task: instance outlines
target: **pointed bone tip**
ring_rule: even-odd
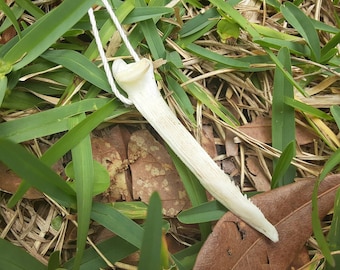
[[[279,235],[277,230],[272,224],[268,222],[268,226],[265,227],[267,228],[261,228],[259,231],[261,232],[268,238],[273,242],[275,243],[279,241]]]

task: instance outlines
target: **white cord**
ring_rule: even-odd
[[[115,95],[118,98],[124,103],[128,105],[132,105],[133,103],[127,98],[120,93],[116,86],[114,82],[113,76],[110,68],[103,48],[102,45],[97,27],[96,21],[94,15],[93,10],[91,7],[88,11],[88,13],[90,20],[94,37],[96,42],[99,53],[102,60],[103,66],[110,86],[112,91]],[[131,48],[133,47],[130,44]],[[125,38],[126,36],[124,32]],[[137,55],[135,52],[133,53]],[[139,60],[138,55],[137,58]]]
[[[133,48],[126,35],[118,19],[113,11],[111,5],[106,1],[108,0],[102,0],[102,1],[106,8],[110,16],[116,27],[116,28],[125,44],[130,54],[134,59],[136,62],[141,60],[139,58],[139,57]]]

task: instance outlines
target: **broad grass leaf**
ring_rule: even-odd
[[[155,23],[153,19],[146,19],[148,20],[141,21],[139,24],[143,33],[152,56],[154,60],[162,58],[165,59],[166,55],[166,53],[164,45],[162,40],[159,34]],[[145,7],[146,3],[142,0],[136,0],[135,4],[137,8],[138,7]],[[158,20],[158,18],[155,19]]]
[[[142,241],[144,229],[136,223],[112,207],[108,204],[96,203],[95,201],[92,206],[91,218],[111,231],[129,243],[133,245],[138,248],[141,248]]]
[[[220,17],[219,13],[217,12],[216,8],[212,8],[201,14],[200,14],[185,22],[179,32],[180,38],[179,43],[180,45],[185,47],[201,37],[210,30],[217,24]]]
[[[96,248],[100,250],[105,257],[112,263],[119,261],[123,259],[134,252],[135,252],[139,249],[125,240],[117,236],[115,236],[100,243],[96,244]],[[84,255],[81,262],[80,269],[83,270],[90,270],[102,268],[104,269],[107,265],[105,261],[100,257],[95,249],[91,247],[85,250]],[[63,265],[68,269],[72,269],[74,262],[74,258],[72,258]]]
[[[141,248],[141,255],[140,260],[138,265],[138,269],[142,270],[157,269],[164,269],[161,264],[162,228],[162,205],[160,197],[158,193],[154,192],[150,198],[148,209],[147,217],[145,222],[143,240]]]
[[[85,249],[90,221],[94,181],[94,169],[91,144],[90,134],[88,134],[71,149],[75,183],[75,189],[77,196],[77,221],[78,225],[77,232],[77,249],[74,267],[74,269],[79,269],[82,257]],[[68,124],[71,129],[86,118],[85,113],[83,113],[69,119]]]
[[[81,77],[99,88],[109,92],[111,88],[108,82],[105,74],[103,70],[99,69],[96,65],[87,58],[84,55],[72,50],[50,50],[41,55],[42,58],[63,66]]]
[[[80,19],[83,17],[94,2],[94,0],[65,0],[56,8],[42,17],[36,22],[22,32],[23,36],[19,41],[16,39],[6,44],[6,47],[1,47],[5,52],[3,56],[4,60],[11,63],[16,63],[13,68],[14,71],[20,69],[31,62],[43,53],[47,49],[60,37],[76,23]]]
[[[284,99],[285,104],[286,104],[300,111],[309,115],[314,116],[321,119],[331,121],[333,120],[333,117],[324,112],[305,103],[299,101],[293,98],[286,96]]]
[[[47,267],[40,262],[21,248],[14,245],[4,239],[0,238],[0,250],[3,252],[0,252],[0,269],[23,270],[28,268],[38,270],[47,270]]]
[[[295,155],[295,140],[291,142],[285,147],[285,148],[280,157],[277,161],[272,177],[272,182],[271,184],[272,188],[276,188],[285,184],[287,184],[288,183],[284,182],[284,178],[287,174],[287,169],[291,166],[291,162],[293,159]],[[291,181],[295,178],[291,179],[288,179]],[[295,175],[291,175],[292,178]]]
[[[312,215],[313,231],[318,244],[321,251],[326,259],[328,264],[334,267],[335,263],[334,258],[331,256],[329,244],[327,242],[324,236],[320,221],[318,218],[318,209],[321,207],[318,201],[318,190],[320,190],[320,187],[327,178],[325,178],[327,174],[331,172],[340,162],[340,148],[338,148],[330,157],[325,164],[323,169],[320,174],[317,182],[315,183],[312,198],[312,202],[313,208]]]
[[[340,249],[340,235],[339,237],[340,229],[340,189],[338,189],[335,199],[334,210],[331,226],[330,230],[327,236],[328,241],[329,243],[329,247],[331,251],[339,251]],[[326,263],[325,270],[336,269],[336,267],[340,265],[340,254],[335,254],[337,255],[333,255],[333,256],[335,263],[335,267],[333,267],[328,263]]]
[[[95,110],[109,102],[109,99],[99,98],[89,99],[81,101],[64,106],[55,108],[37,113],[8,122],[4,122],[0,124],[0,138],[6,138],[10,139],[14,142],[21,142],[64,131],[68,129],[67,124],[68,118],[83,112],[91,111]]]
[[[109,187],[110,183],[110,179],[109,174],[105,167],[102,164],[95,160],[93,160],[94,176],[94,186],[92,190],[92,195],[94,196],[99,194],[103,192]],[[74,174],[74,168],[73,161],[70,161],[65,168],[65,172],[68,177],[72,179],[74,179],[75,175]],[[75,187],[76,183],[74,182],[69,182],[70,186],[75,190]]]
[[[340,129],[340,106],[332,106],[330,109],[336,123],[339,129]]]
[[[318,62],[321,56],[321,52],[319,40],[316,30],[312,23],[310,18],[301,10],[294,4],[289,2],[285,2],[281,7],[281,11],[286,20],[297,30],[310,46],[312,53],[311,58]]]
[[[294,166],[290,165],[290,162],[295,155],[295,112],[293,108],[285,104],[285,97],[293,98],[294,96],[293,85],[279,67],[275,68],[274,81],[273,97],[272,106],[272,146],[278,150],[283,151],[286,149],[285,155],[280,159],[280,167],[277,171],[276,167],[279,165],[279,160],[274,159],[274,171],[272,188],[290,183],[294,181],[296,170]],[[285,71],[290,75],[292,74],[291,67],[291,63],[289,50],[284,47],[279,52],[277,57],[282,64]],[[292,141],[294,145],[289,146]],[[285,173],[281,172],[284,168]]]
[[[32,186],[52,197],[66,207],[71,207],[76,208],[75,198],[73,189],[61,178],[46,165],[37,158],[24,149],[23,147],[8,140],[4,139],[0,139],[0,159],[4,164],[15,172],[19,176],[27,181]]]
[[[208,60],[212,62],[221,64],[225,66],[225,67],[236,68],[240,68],[245,69],[249,68],[249,63],[248,63],[231,58],[219,54],[195,44],[189,44],[185,46],[185,49],[194,54],[204,59]]]
[[[33,16],[37,19],[38,19],[45,15],[45,13],[39,7],[32,3],[32,1],[24,0],[16,0],[15,3],[24,9]]]
[[[209,237],[200,251],[194,268],[195,270],[206,269],[263,269],[263,267],[274,269],[288,269],[293,262],[296,256],[304,247],[306,242],[312,233],[312,222],[311,215],[312,209],[311,198],[315,182],[311,180],[304,180],[291,184],[252,197],[252,201],[260,208],[266,217],[277,228],[279,235],[279,242],[274,243],[229,212],[222,217],[214,228],[213,232]],[[340,175],[333,175],[327,177],[320,185],[318,194],[319,210],[319,218],[323,218],[334,205],[334,197],[338,188],[340,187]]]
[[[135,7],[131,13],[123,20],[123,24],[130,24],[145,20],[156,18],[163,15],[171,13],[173,13],[173,9],[172,8],[164,7],[155,7],[149,6],[147,7]]]
[[[15,15],[9,7],[5,2],[4,0],[0,0],[0,8],[2,11],[8,18],[11,22],[15,29],[20,39],[22,36],[19,24]]]
[[[179,221],[185,224],[192,224],[201,223],[219,220],[226,212],[227,210],[223,205],[218,202],[214,200],[214,201],[204,203],[195,207],[182,211],[177,217]]]

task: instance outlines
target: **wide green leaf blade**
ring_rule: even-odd
[[[2,76],[2,78],[0,74],[0,108],[1,106],[1,105],[5,96],[5,95],[7,88],[7,83],[8,81],[6,76]]]
[[[5,2],[4,0],[0,0],[0,9],[8,18],[11,22],[15,29],[19,37],[21,38],[22,36],[19,24],[18,23],[15,15]]]
[[[309,45],[312,51],[312,59],[318,62],[321,56],[320,42],[315,28],[312,23],[310,18],[294,4],[290,2],[285,2],[281,7],[281,11],[285,18],[301,35],[306,41]]]
[[[168,14],[173,12],[173,8],[161,7],[153,7],[150,6],[146,7],[135,7],[131,13],[123,20],[123,24],[130,24],[142,21],[159,17],[163,15]]]
[[[325,120],[330,121],[334,120],[333,117],[322,111],[309,105],[299,101],[290,97],[286,96],[284,99],[284,102],[288,105],[306,114]]]
[[[237,68],[241,68],[245,69],[249,68],[249,63],[230,58],[219,54],[204,48],[198,45],[192,43],[185,46],[185,49],[198,56],[204,59],[206,59],[215,63],[218,63],[223,65],[226,67]]]
[[[76,146],[71,149],[74,169],[74,176],[77,198],[77,220],[78,224],[77,233],[77,251],[74,265],[74,269],[79,269],[85,248],[90,221],[90,216],[92,205],[92,191],[94,183],[94,173],[92,152],[90,135],[88,133]],[[69,119],[69,126],[72,128],[85,119],[85,114],[84,113]]]
[[[273,172],[271,185],[272,189],[290,183],[294,179],[295,173],[295,170],[292,170],[294,174],[290,175],[290,179],[287,179],[287,174],[292,172],[287,172],[287,171],[291,165],[291,161],[292,161],[295,155],[295,140],[294,140],[286,146],[280,157],[276,162],[274,172]]]
[[[122,214],[111,206],[99,203],[94,202],[92,207],[91,218],[97,222],[113,232],[117,235],[136,247],[139,248],[141,247],[144,229],[133,221]]]
[[[39,159],[28,152],[21,146],[9,140],[0,138],[0,159],[5,165],[16,173],[20,177],[28,182],[32,186],[52,197],[65,207],[71,207],[76,208],[75,194],[72,188],[49,167],[42,163]]]
[[[129,243],[125,240],[117,236],[108,239],[103,241],[98,244],[96,244],[96,248],[99,249],[102,254],[112,263],[119,261],[124,258],[138,250],[138,248],[133,245]],[[95,249],[91,247],[85,250],[82,260],[80,268],[82,270],[104,269],[107,267],[107,263],[99,256]],[[66,262],[64,266],[68,269],[72,269],[74,262],[74,257],[72,259]]]
[[[24,9],[37,19],[38,19],[45,15],[45,13],[38,7],[31,2],[33,1],[25,0],[15,0],[16,4],[23,8]]]
[[[185,224],[194,224],[213,221],[219,220],[226,212],[227,210],[223,205],[216,201],[210,201],[212,202],[207,202],[192,208],[183,211],[179,213],[177,217],[179,221]]]
[[[339,129],[340,129],[340,106],[331,106],[331,108],[330,109],[336,123]]]
[[[105,74],[103,70],[99,69],[96,65],[87,58],[84,55],[72,50],[49,50],[40,56],[45,59],[60,65],[70,70],[92,84],[97,86],[97,87],[106,91],[110,91],[110,86],[108,82]]]
[[[0,238],[0,269],[17,270],[35,269],[36,270],[47,270],[47,267],[40,262],[21,248],[14,245],[4,239]]]
[[[336,193],[333,216],[330,230],[327,236],[328,241],[329,243],[330,251],[339,251],[340,249],[340,197],[340,189],[338,189]],[[340,264],[340,254],[335,254],[334,257],[335,263],[335,267],[333,267],[329,264],[327,262],[325,269],[326,270],[331,270],[329,269],[335,270]]]
[[[318,244],[320,249],[324,256],[328,264],[333,267],[335,266],[335,262],[332,256],[330,251],[330,247],[326,240],[324,235],[319,217],[318,204],[318,189],[321,182],[334,168],[336,166],[340,163],[340,148],[333,153],[329,159],[325,164],[323,169],[320,174],[318,179],[315,184],[312,197],[312,219],[313,231]]]
[[[154,192],[150,198],[148,209],[147,217],[145,222],[143,240],[141,248],[141,253],[140,260],[138,265],[138,269],[140,270],[161,269],[161,252],[162,230],[162,205],[160,197],[158,193]]]
[[[15,142],[21,142],[40,137],[64,131],[68,129],[67,124],[67,119],[70,117],[78,114],[84,112],[96,110],[110,101],[110,99],[100,98],[96,98],[94,99],[89,99],[70,104],[62,107],[59,107],[41,112],[11,121],[2,123],[0,125],[0,138],[7,138]]]
[[[161,58],[165,59],[166,53],[164,45],[162,40],[159,34],[155,23],[153,19],[149,19],[139,22],[139,24],[146,40],[151,54],[155,60]],[[136,7],[141,7],[146,6],[144,0],[136,0]]]
[[[65,0],[56,8],[41,18],[35,23],[23,31],[23,37],[13,45],[11,47],[3,57],[5,61],[12,63],[18,62],[14,65],[13,70],[17,70],[28,64],[42,54],[46,50],[61,36],[75,24],[79,20],[85,15],[87,11],[95,1],[93,0]]]
[[[295,155],[295,149],[294,145],[287,147],[291,142],[295,142],[295,112],[293,108],[285,104],[285,97],[294,98],[294,93],[293,86],[279,67],[275,69],[272,108],[272,143],[273,147],[281,151],[287,148],[287,152],[281,160],[280,166],[286,170],[286,174],[274,175],[281,178],[279,183],[278,177],[274,179],[274,185],[275,187],[288,184],[293,182],[296,172],[295,166],[289,165],[291,160]],[[285,70],[289,74],[291,74],[291,64],[289,50],[284,47],[278,52],[278,59],[282,64]],[[278,161],[274,159],[274,171],[278,172],[276,169]]]
[[[126,112],[130,110],[130,109],[124,107],[119,109],[117,108],[121,104],[116,100],[112,100],[106,104],[90,115],[80,123],[70,130],[47,150],[41,157],[40,160],[46,164],[47,166],[51,166],[55,163],[64,155],[70,150],[80,141],[86,137],[93,129],[103,122],[105,118],[110,117],[115,117]],[[19,187],[16,193],[13,195],[8,203],[8,207],[13,207],[23,196],[30,186],[24,180]]]

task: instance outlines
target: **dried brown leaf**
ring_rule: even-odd
[[[255,139],[264,143],[271,143],[272,139],[271,138],[271,120],[270,118],[262,117],[257,117],[252,122],[239,127],[237,129],[241,131],[247,135]],[[313,140],[317,138],[317,136],[309,131],[309,130],[297,124],[296,129],[296,139],[299,145],[304,145],[313,142]]]
[[[213,127],[210,125],[203,125],[202,128],[202,132],[201,145],[210,156],[210,157],[215,158],[217,155],[213,130]]]
[[[3,191],[7,193],[14,194],[18,188],[21,183],[21,178],[17,176],[14,172],[7,168],[4,164],[0,162],[0,191]],[[31,188],[25,193],[24,198],[31,199],[37,199],[44,198],[44,195],[40,192],[35,189]]]
[[[134,199],[140,199],[145,202],[148,202],[153,191],[158,191],[162,200],[164,214],[168,216],[174,216],[178,214],[188,202],[188,198],[183,185],[170,157],[163,145],[162,145],[146,130],[135,131],[131,136],[128,146],[128,154],[130,163],[130,167],[132,176],[133,194]]]
[[[255,187],[257,191],[269,191],[271,187],[269,182],[264,172],[258,159],[259,158],[253,157],[255,156],[251,156],[247,158],[246,159],[246,165],[250,173],[251,180]]]
[[[312,209],[311,202],[314,181],[308,180],[303,180],[253,197],[252,200],[259,207],[270,222],[274,224],[278,231],[280,239],[278,243],[274,243],[269,240],[246,224],[236,216],[229,212],[222,217],[216,225],[212,233],[207,240],[198,255],[194,269],[238,269],[243,270],[252,269],[289,269],[295,259],[301,252],[307,240],[312,235],[312,230],[311,213]],[[340,185],[340,175],[333,175],[327,177],[321,184],[319,190],[319,215],[322,219],[333,206],[335,193]]]
[[[129,184],[125,175],[125,170],[127,166],[123,161],[120,154],[115,147],[124,147],[119,142],[119,130],[115,129],[117,134],[113,135],[111,129],[111,135],[104,132],[104,137],[92,137],[91,141],[92,143],[93,158],[100,163],[106,168],[109,173],[110,177],[110,186],[108,190],[103,195],[104,198],[101,200],[112,202],[119,200],[131,201],[132,197],[130,193]]]

